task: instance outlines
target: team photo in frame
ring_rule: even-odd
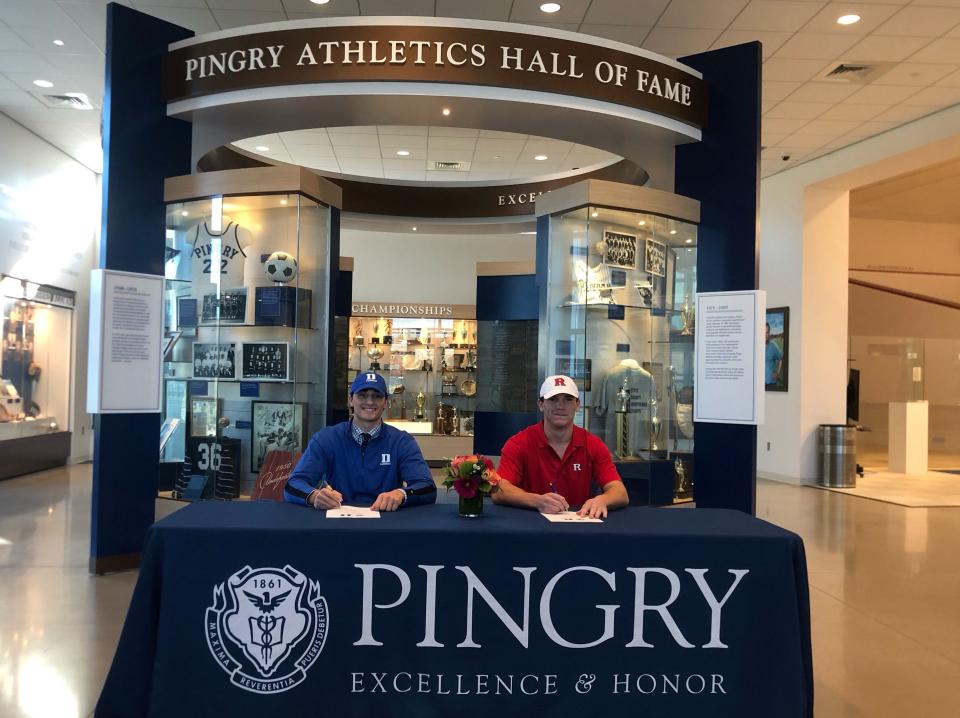
[[[213,343],[193,342],[192,346],[193,354],[193,377],[199,379],[237,379],[236,352],[237,345],[233,343]]]
[[[638,239],[636,235],[610,230],[603,230],[603,255],[602,262],[609,266],[633,269],[637,268],[637,249]]]
[[[206,324],[219,322],[223,324],[244,324],[246,316],[247,292],[246,287],[221,291],[220,295],[213,293],[204,295],[202,299],[200,322]]]
[[[252,419],[251,424],[251,471],[258,474],[268,454],[273,451],[303,452],[306,444],[306,430],[305,419],[307,403],[301,402],[285,402],[253,401],[251,408]]]
[[[645,240],[644,259],[644,270],[649,274],[660,277],[666,277],[666,245],[651,239]]]
[[[240,378],[246,380],[273,381],[289,381],[289,365],[290,355],[288,342],[244,342],[241,347],[241,373]]]

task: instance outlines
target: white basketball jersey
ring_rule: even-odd
[[[191,256],[191,278],[194,291],[203,291],[218,283],[224,289],[243,286],[245,254],[239,243],[237,232],[239,226],[231,221],[221,234],[212,233],[205,222],[197,225]]]

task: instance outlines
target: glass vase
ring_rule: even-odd
[[[481,516],[483,511],[483,494],[478,491],[473,498],[466,498],[459,495],[458,512],[459,516],[469,518],[476,518]]]

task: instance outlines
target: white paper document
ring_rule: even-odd
[[[540,514],[550,522],[583,522],[602,523],[602,519],[583,516],[578,515],[576,511],[567,511],[563,512],[549,514],[545,513]]]
[[[326,518],[349,518],[372,519],[380,519],[380,512],[369,508],[348,506],[343,505],[338,508],[332,509],[326,510]]]

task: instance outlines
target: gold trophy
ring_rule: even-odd
[[[650,439],[650,450],[655,451],[659,450],[658,441],[662,429],[662,425],[658,415],[658,401],[656,397],[651,397],[649,406],[650,410],[649,435]]]
[[[371,371],[380,371],[381,369],[379,362],[379,359],[383,357],[383,350],[378,346],[374,344],[366,353],[371,362],[369,368]]]
[[[615,453],[618,458],[625,458],[631,456],[630,439],[630,425],[629,421],[630,401],[629,379],[625,377],[621,386],[616,393],[617,404],[616,413],[616,442]]]
[[[357,319],[354,325],[354,333],[353,344],[356,346],[364,346],[365,340],[362,334],[362,321],[359,319]]]
[[[426,397],[423,391],[419,391],[416,397],[416,407],[415,420],[422,421],[425,419],[424,406],[425,408]]]

